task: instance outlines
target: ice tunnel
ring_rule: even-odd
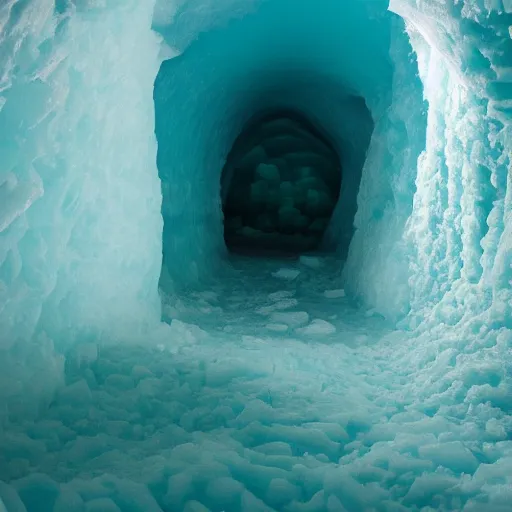
[[[512,2],[503,0],[3,0],[0,11],[0,512],[371,512],[421,511],[508,512],[512,498],[512,200],[510,188],[512,96]]]
[[[320,246],[338,200],[341,183],[341,171],[339,157],[327,139],[304,118],[294,111],[277,110],[255,118],[244,129],[235,142],[226,160],[221,177],[221,196],[224,219],[224,238],[228,250],[255,254],[263,252],[283,255],[315,250]]]

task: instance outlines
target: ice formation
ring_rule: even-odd
[[[512,204],[510,177],[512,94],[512,4],[510,0],[300,0],[4,0],[0,12],[0,512],[317,511],[428,511],[509,512],[512,498]],[[317,252],[280,259],[230,255],[223,238],[223,170],[236,139],[254,115],[296,111],[327,134],[343,171],[339,196]],[[260,168],[263,181],[281,180],[281,166]]]
[[[233,251],[242,249],[261,252],[270,250],[285,253],[317,250],[321,244],[338,199],[341,186],[341,172],[339,158],[332,146],[312,125],[295,112],[278,111],[264,116],[258,116],[244,129],[233,145],[221,175],[221,194],[224,218],[224,236],[227,248]]]

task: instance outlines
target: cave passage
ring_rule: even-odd
[[[512,86],[511,0],[103,0],[7,0],[0,7],[0,512],[510,512],[512,500]]]
[[[339,197],[341,184],[341,171],[339,158],[332,146],[309,122],[296,112],[277,111],[251,120],[236,140],[228,156],[221,178],[221,190],[224,218],[224,237],[228,250],[235,251],[299,253],[317,249],[321,243]]]

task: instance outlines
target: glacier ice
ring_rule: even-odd
[[[118,9],[103,9],[85,4],[75,9],[71,3],[47,1],[21,2],[8,0],[0,9],[2,69],[0,87],[3,104],[0,114],[1,206],[0,279],[1,393],[29,410],[38,409],[28,396],[41,394],[49,400],[54,386],[59,384],[63,364],[61,356],[70,346],[92,339],[130,335],[159,318],[159,299],[156,287],[160,271],[161,234],[160,189],[154,158],[156,150],[151,89],[158,66],[159,41],[157,35],[147,29],[152,13],[151,2],[128,2],[123,9],[127,16],[119,16]],[[19,392],[26,395],[26,403],[19,402]],[[116,37],[105,38],[105,34],[117,32]]]
[[[261,251],[299,252],[316,249],[321,243],[338,199],[341,186],[341,171],[339,158],[331,144],[310,122],[294,111],[277,111],[252,119],[235,141],[227,157],[221,177],[221,194],[224,223],[224,237],[228,250]]]
[[[509,0],[364,0],[344,1],[289,0],[5,0],[0,11],[0,512],[306,511],[508,511],[512,497],[512,235],[510,179],[511,125],[512,5]],[[282,258],[230,254],[223,239],[224,169],[231,147],[250,119],[267,112],[297,111],[328,135],[343,168],[339,197],[318,250]],[[243,161],[285,198],[298,199],[280,161],[266,162],[268,148],[258,139]],[[319,159],[308,149],[306,156],[288,157],[293,166]]]

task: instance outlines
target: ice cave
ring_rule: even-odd
[[[1,0],[0,5],[0,512],[385,512],[416,511],[511,512],[512,497],[512,0]]]

